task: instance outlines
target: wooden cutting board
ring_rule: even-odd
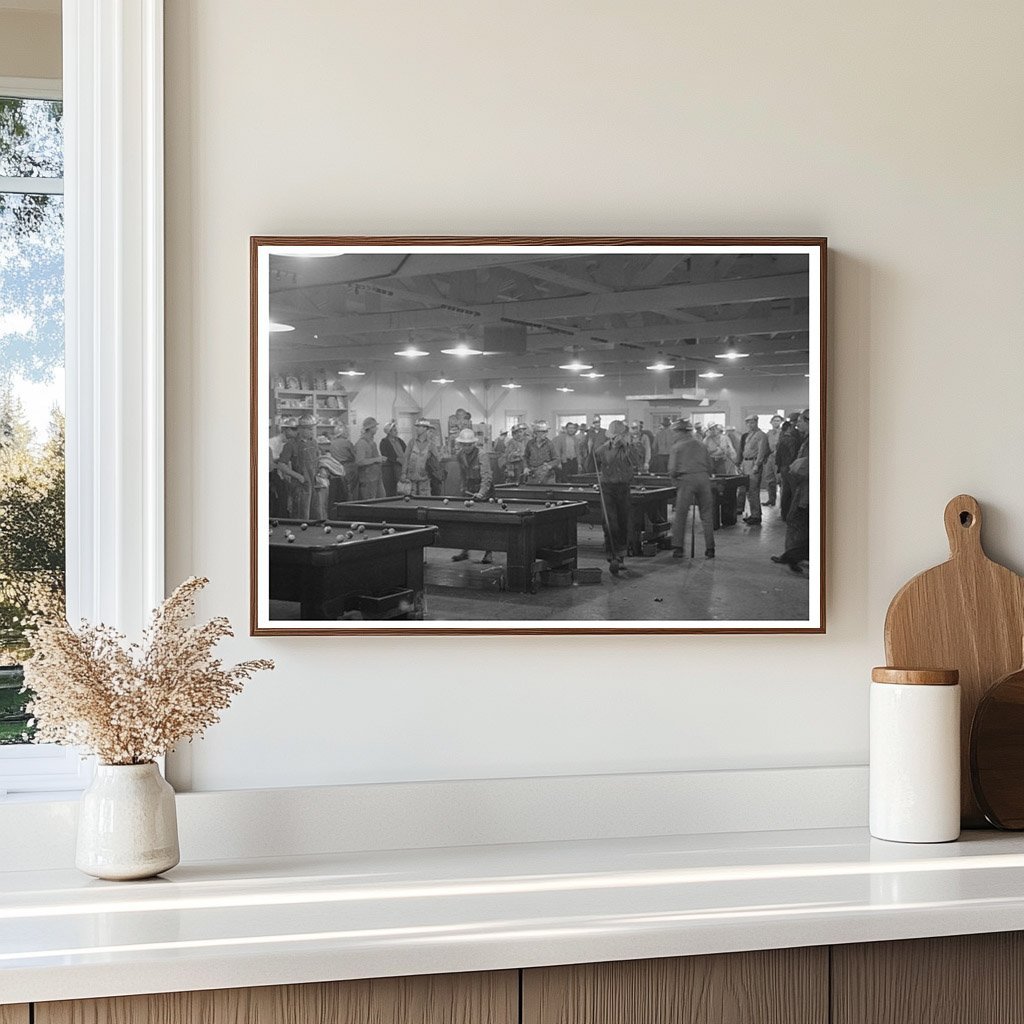
[[[962,694],[961,727],[961,824],[966,828],[986,827],[986,820],[974,798],[970,777],[970,730],[977,706],[990,686],[1019,667],[1024,633],[1024,578],[987,558],[981,544],[982,513],[978,502],[967,494],[953,498],[945,507],[944,518],[951,559],[912,578],[892,599],[885,619],[885,649],[888,666],[899,668],[943,667],[959,669]]]

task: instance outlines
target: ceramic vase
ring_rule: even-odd
[[[152,877],[175,866],[180,861],[174,791],[161,775],[156,763],[136,765],[97,765],[93,782],[83,794],[80,803],[76,858],[76,865],[82,872],[101,879],[126,880]]]

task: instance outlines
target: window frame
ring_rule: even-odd
[[[7,88],[48,89],[22,98],[64,99],[65,234],[66,528],[68,618],[107,622],[137,637],[148,613],[164,596],[164,448],[163,0],[63,0],[63,81],[2,79]],[[70,795],[88,785],[94,763],[75,750],[43,745],[16,745],[0,749],[0,794]]]

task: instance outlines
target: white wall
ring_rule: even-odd
[[[332,1],[168,0],[168,561],[170,582],[198,570],[214,580],[203,610],[227,613],[243,632],[247,618],[248,235],[279,233],[824,234],[831,238],[828,634],[815,637],[674,637],[238,639],[228,653],[276,657],[278,672],[253,683],[191,756],[195,788],[587,772],[864,762],[868,669],[882,658],[881,627],[888,598],[910,574],[946,557],[942,506],[956,492],[971,491],[986,504],[986,541],[993,556],[1024,569],[1024,477],[1013,460],[1021,403],[1024,243],[1024,64],[1018,59],[1024,11],[1020,4],[795,2],[764,4],[521,0],[513,5],[464,0],[372,4]]]

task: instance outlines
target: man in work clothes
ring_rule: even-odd
[[[319,466],[319,450],[315,437],[315,424],[312,416],[303,416],[298,423],[298,436],[286,442],[278,462],[279,467],[286,467],[288,471],[286,475],[290,482],[290,511],[293,518],[309,521],[310,517],[316,477]]]
[[[503,466],[506,482],[513,484],[518,484],[522,482],[526,471],[525,467],[526,429],[525,424],[516,424],[512,429],[511,438],[507,441],[502,454],[499,458],[499,466]]]
[[[797,457],[789,464],[787,475],[793,490],[787,516],[786,548],[781,556],[771,556],[773,562],[788,565],[792,572],[799,574],[809,565],[810,555],[809,543],[810,537],[810,445],[809,440],[810,410],[805,408],[800,415],[796,425],[801,444]]]
[[[714,501],[711,483],[713,464],[709,453],[703,442],[694,436],[692,424],[687,420],[680,420],[674,426],[677,438],[669,458],[668,474],[677,484],[672,535],[673,557],[684,558],[687,522],[690,509],[693,504],[698,505],[705,543],[705,558],[715,558],[714,517]]]
[[[747,476],[747,491],[746,500],[749,512],[743,521],[750,525],[760,525],[762,517],[761,508],[761,485],[764,466],[769,454],[767,435],[758,426],[758,418],[756,413],[746,417],[747,432],[744,436],[741,471]]]
[[[361,436],[355,445],[356,463],[358,476],[358,501],[385,497],[382,479],[382,468],[383,458],[380,453],[375,437],[378,426],[377,422],[372,416],[363,420]]]
[[[411,496],[430,496],[431,492],[428,465],[431,456],[437,459],[437,452],[432,436],[432,426],[429,420],[422,418],[415,422],[415,436],[406,449],[399,482],[411,484]]]
[[[670,417],[666,416],[661,419],[661,426],[654,438],[651,462],[651,473],[658,475],[667,475],[669,457],[673,446],[678,438],[676,432],[672,430]]]
[[[461,475],[462,487],[465,494],[475,500],[483,500],[493,495],[493,482],[489,458],[482,456],[474,431],[470,428],[463,428],[456,437],[456,456]],[[452,556],[452,561],[462,561],[468,559],[470,554],[467,548]],[[481,564],[491,564],[493,554],[488,549],[480,560]]]
[[[569,478],[578,473],[577,446],[576,440],[577,426],[574,422],[568,422],[554,440],[554,448],[558,463],[556,474],[559,482],[569,482]]]
[[[532,425],[533,435],[525,446],[525,461],[528,484],[546,484],[555,482],[555,467],[559,463],[554,447],[547,435],[549,425],[544,421],[537,421]]]
[[[330,445],[330,454],[341,466],[344,471],[343,476],[333,477],[329,490],[329,506],[333,511],[334,503],[357,500],[358,480],[355,447],[349,438],[348,426],[340,423],[335,429]]]
[[[615,420],[609,425],[608,438],[594,453],[607,520],[604,525],[605,539],[611,573],[616,576],[620,572],[625,555],[629,536],[630,494],[631,483],[643,461],[643,451],[629,440],[626,424],[620,420]]]
[[[587,436],[584,460],[585,472],[596,472],[595,454],[597,450],[608,441],[608,434],[602,426],[600,416],[594,416]]]
[[[776,464],[776,453],[781,431],[782,417],[777,414],[771,417],[771,428],[766,435],[769,448],[769,455],[765,465],[763,483],[767,490],[767,501],[762,503],[763,507],[774,507],[776,503],[778,486],[778,476]]]

